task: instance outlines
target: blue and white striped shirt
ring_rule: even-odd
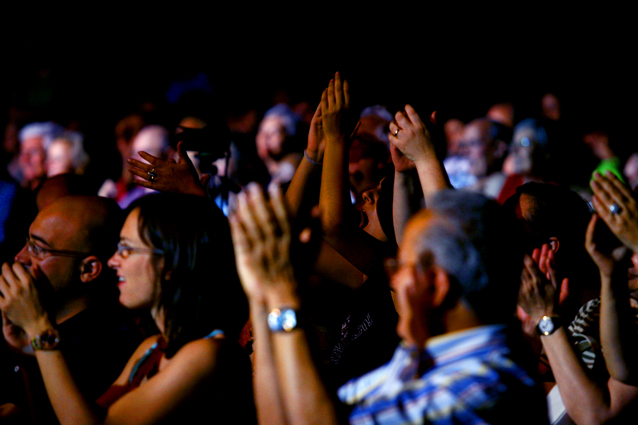
[[[423,352],[401,343],[390,362],[383,366],[343,385],[339,390],[338,395],[342,402],[355,406],[350,415],[350,424],[421,424],[425,423],[446,424],[539,423],[548,423],[544,394],[533,378],[513,360],[505,325],[489,325],[430,338]],[[512,416],[519,414],[526,415],[520,418]]]

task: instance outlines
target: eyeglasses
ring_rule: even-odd
[[[128,258],[131,254],[136,253],[148,253],[156,255],[162,255],[164,252],[158,249],[146,248],[139,248],[131,247],[120,242],[117,245],[117,254],[124,259]]]
[[[41,260],[49,256],[60,256],[71,257],[75,258],[82,257],[90,255],[90,253],[80,252],[76,251],[62,250],[58,250],[41,247],[28,237],[27,236],[26,241],[27,249],[31,257]]]

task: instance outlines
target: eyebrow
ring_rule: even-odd
[[[45,240],[41,237],[33,234],[29,234],[29,238],[39,242],[47,246],[51,247],[51,244],[50,244]]]

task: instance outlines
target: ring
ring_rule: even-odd
[[[393,134],[393,136],[397,137],[398,133],[399,133],[400,129],[397,129]]]
[[[155,169],[153,168],[152,170],[148,172],[148,178],[149,182],[154,183],[157,176],[156,172],[155,174],[154,171]]]
[[[616,203],[614,203],[609,206],[609,210],[612,215],[616,215],[616,214],[620,213],[621,209],[619,205]]]

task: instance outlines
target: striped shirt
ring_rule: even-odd
[[[533,378],[513,360],[507,327],[503,325],[489,325],[443,335],[429,339],[423,352],[401,343],[390,362],[379,368],[347,383],[340,388],[338,394],[341,401],[354,406],[350,416],[350,424],[484,424],[507,423],[547,423],[547,415],[544,395]],[[525,416],[521,420],[517,418],[522,412]]]

